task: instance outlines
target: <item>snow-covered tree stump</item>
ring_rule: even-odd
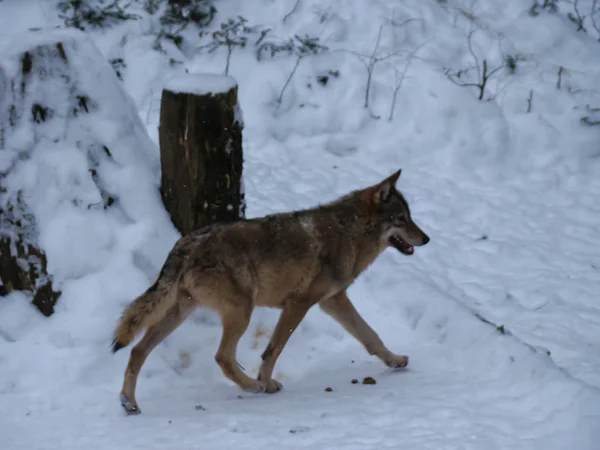
[[[84,32],[68,29],[38,30],[0,35],[0,296],[21,290],[45,316],[51,315],[61,293],[80,280],[103,269],[112,252],[123,250],[117,247],[121,230],[151,218],[157,222],[157,233],[164,237],[172,234],[161,231],[169,221],[161,201],[156,198],[158,163],[154,158],[158,151],[139,116],[135,103],[124,90],[113,69],[104,56]],[[139,266],[149,266],[155,250],[146,247],[127,250]]]
[[[46,69],[50,61],[56,72],[64,72],[68,63],[64,48],[60,41],[50,44],[35,46],[17,56],[19,63],[16,77],[6,79],[7,75],[0,64],[0,156],[4,156],[0,169],[0,295],[5,295],[15,291],[29,291],[32,295],[32,302],[44,316],[50,316],[54,311],[54,306],[61,292],[53,288],[52,281],[47,272],[47,260],[45,252],[39,247],[38,236],[39,232],[35,218],[20,192],[11,192],[8,180],[11,170],[16,164],[16,153],[12,146],[12,135],[30,124],[41,124],[47,121],[54,111],[48,106],[28,98],[29,82],[39,82],[40,72],[47,76]],[[20,159],[25,159],[31,155],[21,149]]]
[[[159,134],[162,173],[161,190],[162,198],[176,228],[184,235],[191,231],[216,222],[230,222],[245,216],[245,206],[242,179],[243,156],[242,149],[242,132],[243,124],[237,97],[237,84],[233,78],[220,75],[185,75],[169,80],[162,93]]]

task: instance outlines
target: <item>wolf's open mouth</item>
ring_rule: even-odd
[[[396,235],[392,235],[389,239],[390,243],[398,250],[403,254],[408,255],[412,255],[414,252],[414,248],[398,236]]]

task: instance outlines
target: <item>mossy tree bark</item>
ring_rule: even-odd
[[[194,230],[216,222],[231,222],[245,217],[245,206],[242,179],[243,156],[242,149],[242,131],[243,125],[238,113],[237,85],[227,91],[200,95],[192,93],[173,92],[167,89],[163,90],[161,104],[159,134],[162,176],[161,183],[161,193],[163,201],[175,227],[184,235]]]

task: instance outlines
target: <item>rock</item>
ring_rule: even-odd
[[[362,384],[368,385],[372,385],[376,384],[376,380],[372,377],[368,376],[363,379]]]

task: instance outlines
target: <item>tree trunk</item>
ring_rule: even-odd
[[[237,97],[237,85],[231,77],[211,75],[190,75],[166,86],[162,93],[159,130],[159,135],[162,175],[161,184],[161,196],[174,225],[184,235],[194,230],[216,222],[232,222],[245,216],[245,207],[242,180],[243,155],[242,150],[242,123]],[[207,92],[212,84],[214,92]]]

